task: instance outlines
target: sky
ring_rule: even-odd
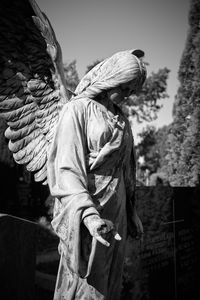
[[[63,55],[63,62],[68,63],[75,59],[77,62],[77,70],[80,78],[84,75],[87,66],[91,64],[98,59],[103,59],[121,50],[132,49],[136,48],[141,49],[145,52],[145,61],[149,63],[147,70],[149,76],[152,72],[156,72],[161,68],[166,67],[170,69],[167,92],[170,97],[162,101],[163,107],[159,113],[156,121],[148,123],[158,128],[172,123],[172,110],[174,99],[179,83],[177,77],[178,70],[181,57],[185,44],[188,28],[188,22],[189,0],[47,0],[36,0],[42,11],[46,13],[54,29],[57,39],[61,46]],[[144,123],[140,125],[134,122],[133,131],[135,139],[138,139],[137,135],[147,123]]]

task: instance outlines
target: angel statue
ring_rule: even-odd
[[[34,172],[35,180],[49,185],[50,193],[55,199],[52,226],[60,240],[59,248],[60,262],[54,296],[54,300],[88,299],[93,300],[116,300],[120,298],[123,264],[127,234],[139,239],[144,229],[135,209],[135,161],[133,139],[129,122],[118,106],[127,96],[140,90],[146,78],[146,70],[142,60],[144,53],[141,49],[121,51],[100,62],[83,77],[72,96],[66,87],[63,69],[61,49],[48,18],[42,13],[34,0],[1,0],[0,6],[0,116],[6,120],[8,126],[4,134],[9,141],[9,147],[16,162],[25,165],[28,171]]]

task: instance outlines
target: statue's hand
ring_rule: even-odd
[[[105,219],[101,219],[98,215],[91,215],[86,217],[85,217],[83,221],[85,225],[88,229],[91,235],[96,238],[99,242],[108,247],[110,246],[110,243],[106,240],[103,238],[105,237],[107,233],[111,232],[116,240],[121,240],[121,238],[120,236],[115,229],[115,228],[114,224],[110,221]]]
[[[129,233],[131,236],[132,237],[136,239],[142,239],[143,237],[144,231],[142,223],[138,215],[137,214],[136,210],[134,210],[134,211],[131,222],[132,224],[129,225]]]

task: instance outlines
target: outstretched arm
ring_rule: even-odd
[[[72,208],[79,210],[81,214],[81,219],[89,215],[94,214],[99,215],[98,211],[97,211],[87,188],[87,176],[86,163],[85,159],[87,148],[86,144],[85,127],[86,114],[84,106],[77,100],[66,105],[62,112],[52,144],[51,150],[48,159],[48,183],[50,188],[51,194],[57,198],[61,202],[63,207],[68,207],[69,204],[73,204]]]
[[[83,104],[77,101],[73,102],[68,104],[61,117],[53,143],[53,147],[48,161],[48,179],[49,185],[52,195],[59,199],[62,204],[62,210],[60,214],[54,218],[52,224],[57,233],[62,232],[62,226],[67,226],[66,223],[69,218],[68,214],[74,214],[74,218],[80,211],[80,221],[83,221],[92,236],[105,246],[109,246],[109,243],[104,238],[107,232],[112,232],[115,239],[121,240],[115,229],[113,223],[110,221],[101,219],[87,188],[87,173],[85,160],[87,147],[86,144],[85,128],[86,112]]]

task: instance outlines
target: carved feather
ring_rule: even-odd
[[[13,157],[17,163],[26,165],[27,170],[34,172],[36,181],[46,182],[46,165],[48,152],[59,117],[60,112],[64,104],[68,101],[69,97],[64,77],[61,49],[51,25],[45,14],[41,12],[38,6],[34,0],[1,0],[0,5],[0,117],[3,117],[7,122],[8,127],[4,134],[9,140],[9,148],[13,153]]]

